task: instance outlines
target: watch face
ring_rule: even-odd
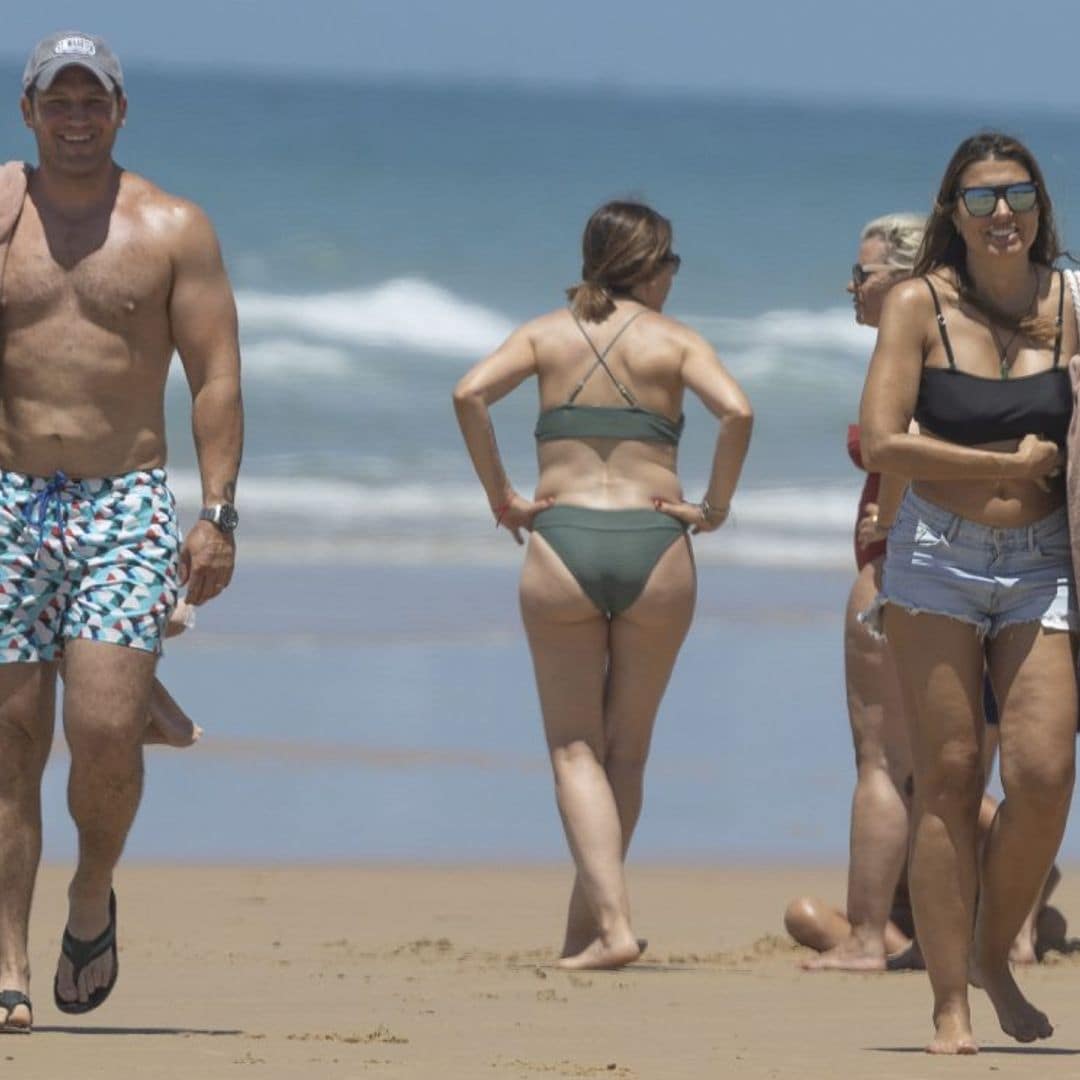
[[[219,511],[218,526],[224,530],[231,532],[237,528],[239,521],[239,515],[235,507],[230,504],[222,504]]]

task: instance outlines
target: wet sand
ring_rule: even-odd
[[[685,1077],[915,1078],[943,1076],[1074,1076],[1080,1066],[1080,957],[1057,957],[1022,976],[1022,984],[1058,1025],[1054,1039],[1027,1050],[1000,1035],[984,997],[974,993],[976,1030],[984,1052],[974,1059],[932,1059],[919,1052],[930,1034],[928,986],[924,974],[810,975],[796,968],[803,952],[784,938],[779,920],[785,903],[797,891],[841,898],[843,869],[698,869],[650,865],[631,868],[636,930],[651,940],[643,961],[617,973],[567,974],[552,968],[569,878],[567,867],[389,866],[123,866],[118,881],[121,975],[109,1003],[85,1017],[65,1017],[51,1003],[52,970],[62,922],[66,867],[51,865],[41,873],[33,921],[35,1034],[0,1038],[0,1068],[21,1080],[43,1078],[301,1077],[516,1078],[613,1076],[667,1080]],[[1066,913],[1080,913],[1080,869],[1067,867],[1056,901]]]

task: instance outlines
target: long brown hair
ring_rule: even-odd
[[[916,277],[944,267],[953,270],[960,300],[979,311],[997,325],[1020,331],[1041,345],[1053,344],[1057,333],[1056,320],[1026,313],[1022,317],[1007,313],[975,294],[966,264],[966,246],[952,219],[958,202],[961,176],[970,165],[987,160],[1013,161],[1023,166],[1037,186],[1039,225],[1035,239],[1029,252],[1029,259],[1035,265],[1050,268],[1063,253],[1055,224],[1052,203],[1041,168],[1030,150],[1017,139],[1001,132],[987,131],[969,137],[958,146],[947,166],[928,222],[922,244],[912,272]]]
[[[611,201],[598,208],[587,221],[582,240],[582,282],[565,290],[574,314],[582,320],[595,322],[606,318],[614,309],[612,296],[627,293],[635,286],[654,278],[671,251],[672,227],[669,220],[644,203],[629,201]]]

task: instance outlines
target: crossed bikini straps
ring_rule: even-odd
[[[945,318],[938,295],[928,277],[922,277],[933,299],[939,331],[946,354],[950,370],[957,371],[955,359],[950,338],[947,329]],[[1059,270],[1058,274],[1060,287],[1059,306],[1056,321],[1057,332],[1056,336],[1053,369],[1058,368],[1059,364],[1063,334],[1063,320],[1064,300],[1066,285],[1063,272]]]
[[[596,357],[595,361],[573,390],[565,404],[571,406],[597,368],[603,368],[622,398],[633,408],[639,408],[637,400],[631,391],[613,374],[605,359],[615,344],[630,325],[639,317],[646,313],[644,309],[635,313],[623,324],[603,351],[598,350],[595,344],[574,312],[570,312],[576,324]]]

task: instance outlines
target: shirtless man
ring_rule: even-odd
[[[37,44],[24,72],[21,111],[37,142],[39,165],[28,171],[17,220],[0,234],[0,674],[0,1029],[30,1030],[28,920],[41,843],[40,785],[53,734],[56,676],[62,658],[67,679],[62,724],[71,755],[68,800],[79,838],[78,864],[70,885],[68,918],[54,983],[55,1004],[65,1012],[86,1012],[103,1003],[117,978],[116,905],[112,877],[138,806],[142,781],[142,742],[161,637],[181,585],[194,606],[213,598],[228,586],[234,567],[235,490],[243,435],[235,305],[212,226],[199,208],[118,167],[111,152],[126,111],[121,68],[106,44],[91,36],[65,32]],[[181,358],[192,395],[192,422],[201,476],[204,511],[180,545],[173,499],[165,484],[164,387],[174,348]]]

